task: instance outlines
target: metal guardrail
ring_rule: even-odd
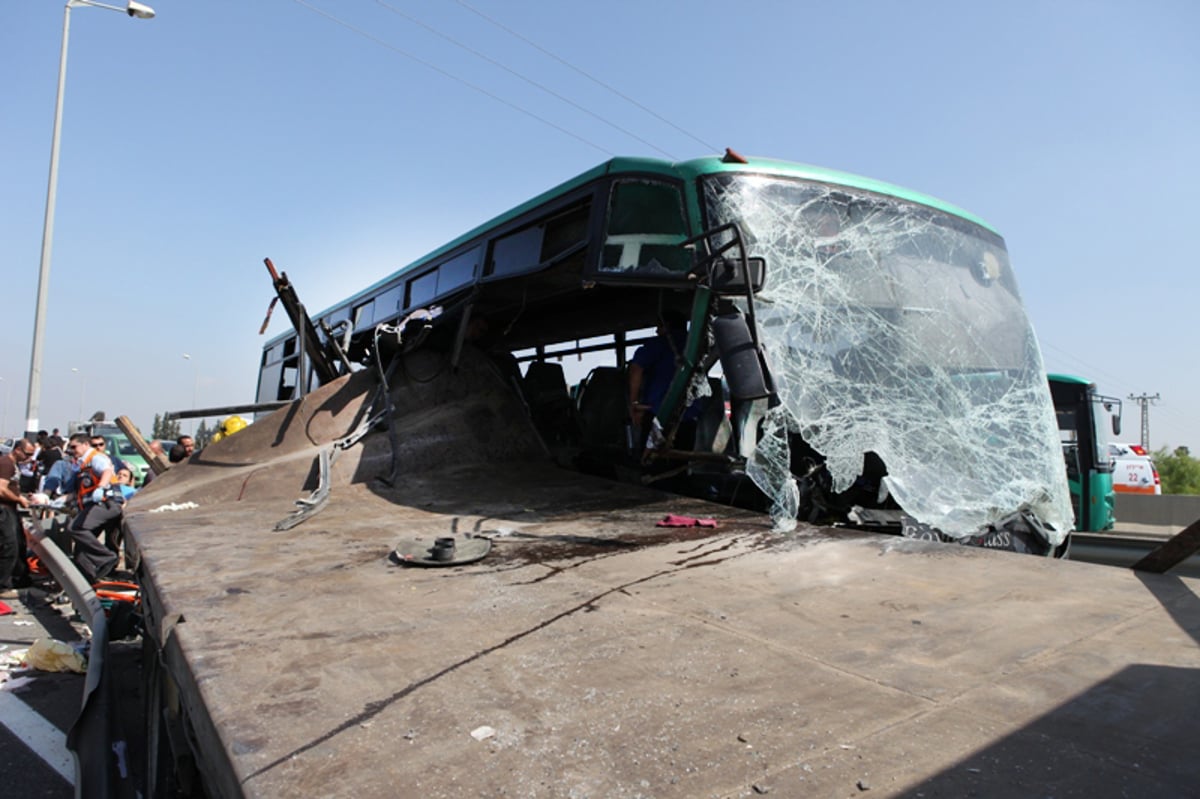
[[[108,619],[99,598],[73,562],[52,539],[45,518],[34,515],[32,527],[26,535],[29,546],[52,575],[70,599],[72,605],[89,628],[92,635],[80,712],[67,734],[67,747],[72,753],[75,766],[75,796],[79,799],[107,799],[115,794],[117,771],[109,727],[112,701],[106,665],[109,636]]]
[[[1161,573],[1168,571],[1196,554],[1200,549],[1200,519],[1189,524],[1186,528],[1170,537],[1167,541],[1133,565],[1135,570]]]
[[[1169,541],[1168,535],[1124,535],[1120,533],[1072,533],[1069,559],[1077,561],[1126,568],[1131,568]],[[1192,555],[1167,570],[1168,574],[1191,577],[1200,577],[1200,555]]]

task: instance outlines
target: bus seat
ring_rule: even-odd
[[[522,389],[534,423],[548,445],[569,443],[577,437],[577,422],[561,364],[547,361],[534,361],[529,364],[522,382]]]
[[[629,445],[626,436],[629,417],[629,400],[626,374],[623,368],[612,366],[594,368],[581,388],[579,399],[578,414],[581,432],[581,444],[586,449],[626,449]]]
[[[552,403],[563,397],[569,397],[563,370],[560,363],[546,361],[534,361],[529,363],[523,380],[523,388],[527,401],[532,405],[543,405]]]

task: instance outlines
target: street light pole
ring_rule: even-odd
[[[89,6],[124,12],[139,19],[151,19],[155,12],[150,7],[130,0],[125,8],[84,0],[68,0],[65,6],[53,131],[38,283],[26,413],[26,436],[36,436],[38,430],[45,317],[48,294],[59,156],[71,9],[77,6]]]

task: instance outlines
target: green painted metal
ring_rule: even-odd
[[[693,234],[699,233],[700,207],[699,178],[708,175],[727,173],[759,174],[815,181],[826,184],[854,188],[921,204],[967,220],[999,235],[991,225],[971,213],[932,196],[866,177],[810,165],[756,157],[747,158],[748,163],[726,162],[719,157],[711,156],[680,162],[671,162],[654,158],[617,157],[596,166],[475,227],[441,247],[402,267],[363,290],[312,316],[316,320],[343,306],[355,304],[373,295],[387,284],[408,272],[420,269],[492,230],[502,226],[541,206],[562,196],[581,189],[602,178],[652,176],[682,181],[689,222]],[[293,335],[289,331],[274,338],[264,346],[269,347]]]
[[[1089,494],[1090,500],[1086,516],[1086,527],[1081,527],[1081,530],[1095,532],[1111,530],[1115,527],[1115,494],[1113,488],[1113,478],[1111,472],[1100,472],[1093,470],[1089,470],[1090,489]]]
[[[684,363],[679,366],[661,403],[661,409],[674,409],[683,401],[692,368],[699,360],[702,342],[707,334],[705,322],[712,296],[711,289],[698,285],[694,294],[687,339],[684,354]]]
[[[1101,445],[1096,436],[1095,402],[1096,390],[1092,380],[1074,375],[1052,373],[1047,375],[1048,383],[1072,387],[1076,390],[1069,406],[1075,413],[1081,454],[1079,466],[1080,474],[1078,479],[1069,479],[1068,483],[1076,518],[1076,530],[1082,532],[1099,532],[1112,529],[1115,525],[1115,498],[1111,473],[1096,468],[1096,460],[1105,454],[1098,451]],[[1057,410],[1067,410],[1068,406],[1056,397],[1055,406]]]
[[[1056,382],[1068,384],[1087,386],[1092,385],[1092,381],[1088,379],[1078,376],[1059,373],[1049,373],[1047,377],[1050,382]]]
[[[679,175],[693,183],[695,179],[703,175],[734,172],[753,174],[761,174],[810,180],[828,184],[849,187],[898,198],[930,207],[975,223],[999,235],[998,231],[984,220],[965,210],[932,196],[871,178],[810,165],[762,158],[748,158],[748,163],[728,163],[719,158],[710,157],[683,162],[674,166]]]

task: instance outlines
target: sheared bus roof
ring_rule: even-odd
[[[701,175],[724,173],[757,174],[796,178],[858,189],[893,197],[927,206],[966,220],[999,234],[990,224],[967,211],[934,197],[881,181],[835,170],[803,164],[749,156],[748,163],[726,162],[721,157],[711,156],[680,162],[671,162],[659,159],[634,157],[617,157],[596,166],[471,229],[448,243],[387,275],[365,289],[339,301],[312,317],[319,318],[345,304],[371,295],[401,274],[435,260],[488,231],[500,226],[559,196],[607,175],[634,174],[651,174],[692,182]],[[288,332],[272,339],[266,347],[292,334]]]

